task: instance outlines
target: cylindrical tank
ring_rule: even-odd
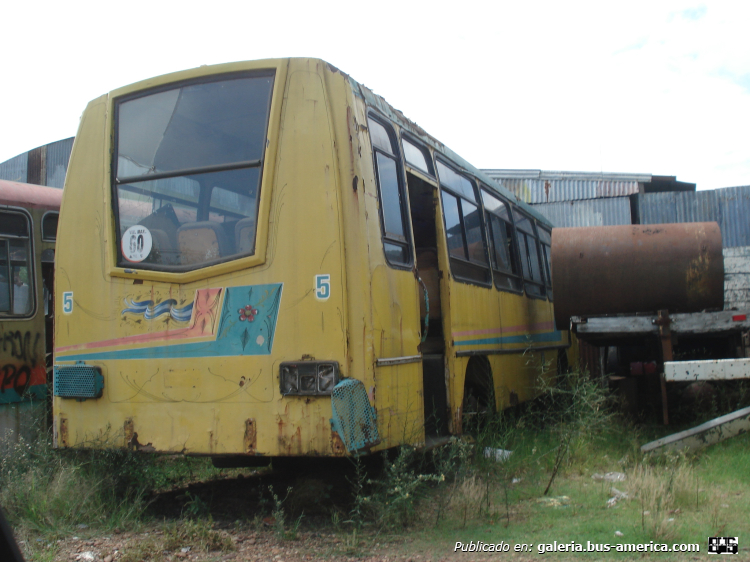
[[[552,271],[555,317],[557,329],[568,329],[571,316],[586,316],[625,313],[650,312],[665,309],[671,312],[690,312],[723,308],[723,287],[724,275],[721,232],[716,222],[568,228],[554,228],[552,234]]]

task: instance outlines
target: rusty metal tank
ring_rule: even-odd
[[[690,312],[723,308],[723,290],[724,274],[721,231],[715,222],[569,228],[554,228],[552,235],[552,272],[554,296],[555,320],[558,329],[568,329],[571,316],[588,316],[623,313],[649,312],[666,309],[670,312]]]

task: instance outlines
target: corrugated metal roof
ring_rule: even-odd
[[[597,226],[626,225],[631,224],[631,216],[630,199],[626,197],[617,197],[613,198],[581,200],[549,203],[534,205],[533,208],[545,216],[557,227],[574,227]]]
[[[721,228],[724,247],[735,247],[750,246],[750,186],[743,186],[693,192],[672,192],[639,194],[638,201],[640,224],[656,224],[674,222],[691,222],[716,221]]]
[[[488,176],[507,189],[515,194],[518,199],[531,204],[548,203],[565,201],[625,196],[639,192],[641,184],[650,182],[653,176],[646,174],[616,174],[573,172],[555,172],[536,170],[494,170],[483,170]]]
[[[27,176],[28,153],[23,153],[4,162],[0,163],[0,179],[4,180],[20,182],[26,182]]]
[[[483,171],[492,177],[516,179],[538,179],[561,180],[565,179],[584,180],[621,181],[652,182],[653,174],[629,173],[597,172],[550,170],[518,169],[483,169]]]

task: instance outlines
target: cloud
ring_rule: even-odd
[[[678,15],[685,20],[696,21],[703,18],[707,12],[707,7],[703,5],[696,7],[683,10]]]

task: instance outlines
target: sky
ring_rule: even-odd
[[[0,162],[38,146],[75,135],[81,113],[89,101],[118,87],[150,77],[207,64],[290,56],[321,57],[375,91],[423,128],[478,168],[530,169],[670,175],[704,189],[750,184],[750,51],[747,38],[750,1],[535,1],[327,1],[209,1],[46,2],[6,2],[0,31]]]

